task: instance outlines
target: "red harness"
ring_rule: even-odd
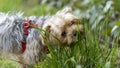
[[[36,27],[38,25],[33,23],[32,24],[31,20],[27,19],[23,24],[24,27],[23,32],[24,35],[28,36],[29,30],[28,32],[29,28]],[[26,40],[22,41],[22,51],[23,53],[26,49]]]

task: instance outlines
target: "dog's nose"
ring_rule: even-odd
[[[77,35],[77,31],[75,30],[72,32],[73,36],[76,36]]]

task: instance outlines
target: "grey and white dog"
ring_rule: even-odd
[[[37,17],[33,16],[26,18],[28,17],[23,17],[22,14],[18,13],[10,13],[4,14],[6,13],[0,13],[0,51],[1,55],[9,56],[8,55],[8,54],[12,55],[13,59],[14,59],[20,63],[21,63],[21,68],[27,68],[29,64],[30,65],[31,65],[35,64],[40,61],[43,53],[46,53],[46,49],[45,49],[47,45],[45,42],[45,38],[44,40],[43,35],[45,36],[45,34],[41,35],[39,31],[37,29],[30,27],[28,30],[28,36],[24,35],[24,25],[23,25],[26,20],[29,19],[31,20],[33,24],[37,24],[38,26],[36,27],[42,28],[44,30],[49,32],[49,37],[47,37],[57,45],[58,44],[56,40],[53,36],[54,35],[60,39],[61,43],[65,44],[69,44],[75,41],[76,41],[76,31],[78,28],[78,24],[79,18],[74,15],[71,9],[67,7],[62,10],[57,12],[55,15],[48,17]],[[24,41],[26,42],[25,47],[26,45],[26,48],[24,52],[22,50],[22,41]],[[83,29],[81,25],[79,25],[80,32]]]

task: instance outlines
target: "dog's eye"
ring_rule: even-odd
[[[66,36],[66,32],[64,30],[61,34],[61,36]]]
[[[71,22],[70,26],[71,25],[75,24],[74,20],[73,22],[72,20]]]

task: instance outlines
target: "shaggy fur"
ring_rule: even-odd
[[[29,65],[31,65],[35,64],[39,61],[42,60],[42,54],[47,52],[45,48],[46,48],[46,44],[43,35],[45,36],[46,35],[44,32],[42,36],[41,34],[37,29],[33,28],[29,28],[29,32],[28,36],[24,39],[25,38],[23,32],[24,26],[23,28],[23,23],[28,19],[32,20],[32,23],[34,23],[38,24],[38,27],[43,29],[49,32],[50,33],[48,38],[53,41],[54,41],[56,45],[58,44],[56,39],[53,36],[53,35],[59,38],[61,42],[61,43],[65,44],[69,44],[75,41],[76,41],[76,31],[78,27],[78,24],[79,18],[73,15],[72,11],[70,8],[66,8],[62,10],[57,12],[56,14],[50,17],[37,17],[33,16],[26,18],[22,16],[23,15],[19,13],[15,14],[8,14],[0,13],[0,46],[0,51],[1,55],[6,55],[11,54],[14,60],[22,64],[21,67],[21,68],[25,68]],[[25,52],[22,52],[22,46],[21,48],[22,43],[20,42],[24,41],[22,40],[26,40],[26,48]],[[81,25],[79,25],[79,26],[80,31],[84,30],[83,29]]]

